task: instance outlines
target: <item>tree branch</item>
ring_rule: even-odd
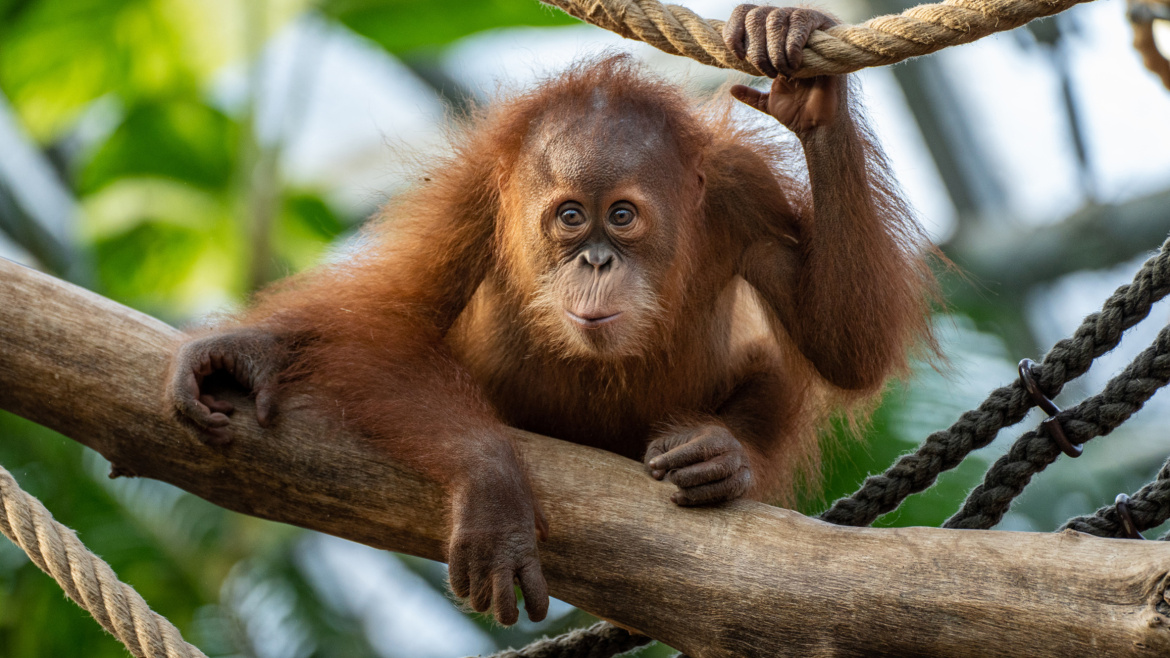
[[[1039,227],[1009,226],[987,222],[966,224],[950,243],[943,246],[945,252],[971,279],[988,286],[1000,297],[1019,298],[1035,285],[1052,281],[1076,271],[1108,268],[1148,252],[1165,239],[1170,226],[1166,210],[1170,205],[1170,189],[1117,204],[1096,204],[1085,206],[1057,224]],[[968,285],[956,287],[956,292],[970,296],[984,293]],[[963,305],[968,300],[958,300],[956,304]]]
[[[1002,656],[1165,655],[1170,649],[1170,607],[1163,596],[1170,581],[1170,543],[1096,539],[1070,531],[1058,534],[952,531],[928,528],[876,529],[836,527],[784,510],[745,501],[714,509],[682,509],[669,503],[670,486],[646,477],[638,464],[614,454],[524,433],[518,441],[551,523],[551,538],[541,545],[541,559],[553,594],[584,609],[650,635],[695,656],[862,655]],[[261,432],[241,399],[236,442],[225,449],[206,448],[174,420],[161,398],[169,360],[182,335],[161,322],[33,270],[0,259],[0,407],[46,425],[100,452],[120,468],[173,484],[231,510],[318,530],[381,548],[442,560],[447,527],[441,489],[391,462],[301,403],[285,404],[275,428]]]

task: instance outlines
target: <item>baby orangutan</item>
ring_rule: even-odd
[[[678,505],[709,505],[742,497],[787,501],[797,469],[817,463],[817,427],[831,410],[863,401],[906,366],[908,348],[927,336],[931,279],[918,228],[889,178],[883,157],[853,108],[845,76],[793,79],[810,33],[834,22],[815,10],[744,6],[728,21],[724,36],[734,52],[777,76],[768,94],[737,85],[730,94],[788,127],[803,147],[804,167],[776,140],[773,128],[736,125],[728,114],[697,111],[681,92],[617,56],[578,66],[529,92],[500,101],[477,117],[423,182],[387,207],[350,260],[320,267],[269,289],[237,322],[186,343],[176,357],[169,396],[179,415],[212,445],[230,440],[232,405],[207,393],[205,377],[223,370],[255,394],[258,421],[267,427],[285,390],[303,391],[394,459],[443,484],[450,496],[452,526],[447,554],[452,591],[509,625],[519,618],[512,583],[519,581],[530,619],[543,619],[549,602],[536,545],[550,530],[509,437],[514,427],[644,460],[650,476],[678,486],[671,499]]]

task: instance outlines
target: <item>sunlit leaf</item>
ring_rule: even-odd
[[[144,222],[124,233],[100,240],[95,245],[100,280],[112,298],[139,306],[163,305],[185,279],[199,257],[204,241],[197,231],[163,222]]]
[[[168,178],[206,188],[223,188],[227,186],[234,172],[238,132],[236,125],[229,117],[206,105],[190,101],[146,102],[131,108],[119,126],[94,155],[79,176],[78,186],[80,195],[89,194],[110,183],[129,176],[150,176]]]
[[[157,178],[123,178],[110,183],[82,200],[84,215],[81,236],[88,240],[99,240],[125,232],[145,221],[159,221],[201,231],[214,231],[227,211],[224,197],[177,181]]]
[[[326,0],[322,6],[324,12],[335,17],[358,33],[375,41],[392,53],[403,53],[417,48],[443,45],[473,33],[493,28],[508,26],[546,26],[570,24],[578,22],[564,13],[532,0]]]
[[[275,253],[289,272],[301,271],[317,263],[326,249],[347,227],[321,197],[300,193],[286,197],[273,236]]]
[[[152,0],[40,0],[14,14],[14,19],[0,24],[0,87],[7,95],[26,126],[38,139],[49,140],[66,128],[86,103],[111,92],[128,99],[196,89],[196,81],[183,60],[181,32],[160,8],[162,3]]]
[[[197,98],[206,83],[226,65],[250,55],[309,4],[309,0],[131,0],[5,0],[0,3],[0,88],[8,97],[29,130],[41,141],[52,141],[69,128],[87,103],[111,93],[132,104],[140,99],[181,96]]]

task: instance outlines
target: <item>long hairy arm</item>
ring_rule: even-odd
[[[930,344],[929,309],[936,288],[927,258],[933,251],[891,177],[886,159],[866,127],[860,111],[848,102],[848,93],[843,87],[841,103],[848,107],[831,124],[797,132],[807,167],[809,191],[790,195],[788,202],[754,198],[751,211],[743,214],[747,238],[741,270],[745,279],[755,287],[789,336],[825,380],[842,389],[868,391],[878,388],[891,373],[905,370],[910,347],[923,338]],[[780,186],[763,187],[755,193],[776,194]]]
[[[927,304],[935,283],[926,261],[927,243],[891,177],[888,163],[866,126],[847,76],[824,76],[801,80],[786,77],[802,68],[803,49],[815,29],[836,25],[836,19],[814,9],[740,5],[725,25],[724,36],[730,50],[776,75],[767,94],[742,85],[731,88],[731,94],[744,103],[771,116],[794,133],[803,147],[810,192],[794,195],[786,202],[744,195],[751,210],[740,215],[747,239],[742,274],[761,294],[797,346],[827,381],[844,390],[875,391],[890,373],[906,367],[907,348],[918,337],[930,338]],[[798,224],[800,238],[787,245],[777,237],[779,227],[791,222]],[[765,185],[755,191],[768,193]]]
[[[493,166],[482,156],[448,162],[417,190],[398,201],[363,233],[350,256],[288,280],[261,294],[254,307],[221,333],[186,344],[177,359],[173,389],[177,409],[221,442],[230,440],[229,405],[200,392],[202,376],[225,369],[257,393],[257,418],[267,422],[273,399],[286,400],[279,392],[308,393],[315,406],[363,434],[400,464],[416,469],[445,487],[450,494],[452,533],[447,552],[452,590],[481,612],[493,607],[498,621],[508,625],[519,619],[512,581],[519,581],[531,620],[543,619],[549,602],[535,547],[536,536],[547,536],[547,524],[514,448],[510,433],[466,370],[451,354],[443,340],[493,263],[493,236],[499,207]],[[261,355],[250,349],[257,345],[267,346]]]

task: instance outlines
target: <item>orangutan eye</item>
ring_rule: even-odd
[[[558,218],[561,223],[568,227],[578,227],[584,224],[586,220],[584,213],[580,208],[574,205],[564,205],[558,212]]]
[[[611,210],[609,217],[609,222],[616,226],[623,227],[628,225],[634,221],[636,214],[633,207],[626,204],[622,204]]]

